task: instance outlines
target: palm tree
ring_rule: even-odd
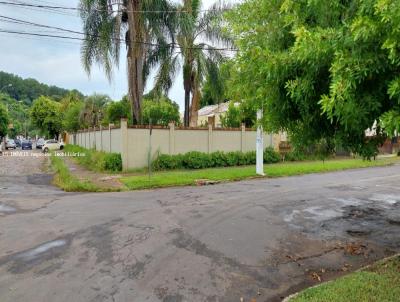
[[[98,127],[104,116],[104,111],[106,107],[111,101],[111,100],[107,95],[95,94],[86,98],[82,109],[80,113],[80,123],[86,127]]]
[[[179,50],[173,48],[163,49],[163,53],[159,57],[159,66],[156,77],[155,89],[166,92],[172,87],[172,80],[182,65],[183,71],[183,83],[185,94],[185,103],[184,126],[196,126],[201,93],[200,92],[201,86],[207,74],[214,79],[213,83],[217,84],[219,80],[219,64],[226,58],[220,48],[216,47],[211,44],[216,44],[220,46],[232,46],[232,41],[223,31],[223,12],[228,8],[220,3],[215,4],[206,12],[201,14],[201,0],[184,0],[184,4],[179,9],[188,13],[190,19],[184,16],[179,19],[179,26],[176,40]]]
[[[141,121],[141,104],[149,66],[153,66],[154,62],[147,63],[147,57],[153,44],[164,43],[166,36],[172,36],[175,15],[167,12],[174,9],[168,0],[80,0],[81,18],[82,18],[85,37],[82,47],[82,62],[89,75],[93,64],[97,63],[103,66],[107,76],[111,80],[114,65],[118,66],[120,53],[120,47],[122,43],[126,43],[127,53],[127,61],[129,96],[131,107],[132,120]],[[152,56],[153,60],[158,58]]]

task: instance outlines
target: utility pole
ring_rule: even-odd
[[[263,143],[263,128],[261,122],[263,113],[261,109],[257,111],[257,122],[258,126],[257,126],[256,147],[256,174],[264,176],[263,154],[264,150]]]

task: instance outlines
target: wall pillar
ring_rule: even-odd
[[[212,153],[213,151],[213,125],[210,125],[209,123],[208,128],[208,153]]]
[[[110,154],[112,150],[111,143],[112,142],[111,135],[111,124],[109,124],[109,150]]]
[[[241,125],[241,152],[244,152],[245,148],[245,138],[246,134],[245,125],[243,122]]]
[[[100,127],[100,150],[103,151],[103,128],[101,124]]]
[[[121,125],[120,129],[121,133],[121,151],[122,165],[123,171],[127,171],[129,167],[128,152],[128,128],[127,119],[121,119]]]
[[[169,124],[169,155],[174,155],[175,153],[175,124],[176,123],[172,122],[170,123]]]

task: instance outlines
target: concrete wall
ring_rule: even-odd
[[[232,151],[239,151],[246,152],[255,150],[256,140],[256,131],[244,128],[236,129],[213,129],[211,125],[207,128],[177,128],[172,124],[167,128],[154,127],[151,131],[151,136],[149,127],[128,127],[126,120],[121,120],[121,128],[107,128],[84,130],[72,135],[71,143],[87,148],[92,148],[101,151],[117,153],[121,153],[124,170],[144,167],[148,165],[149,155],[152,161],[159,153],[166,154],[182,154],[191,151],[196,151],[208,153],[219,151],[229,152]],[[276,149],[276,142],[280,140],[269,134],[264,134],[264,147],[272,146]]]

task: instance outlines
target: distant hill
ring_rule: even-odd
[[[34,79],[30,78],[24,79],[16,75],[0,71],[0,89],[4,88],[0,91],[9,94],[13,98],[17,100],[22,101],[29,106],[30,106],[35,99],[42,95],[50,97],[57,101],[69,93],[73,91],[83,96],[79,91],[75,90],[70,90],[62,88],[55,86],[51,86],[41,83]],[[11,88],[6,86],[12,84]]]

